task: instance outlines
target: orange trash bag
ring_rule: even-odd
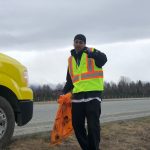
[[[63,139],[67,138],[68,136],[72,134],[73,129],[72,124],[71,105],[71,98],[72,94],[70,93],[66,93],[68,94],[62,95],[60,96],[58,100],[59,105],[56,115],[55,121],[53,127],[53,129],[50,134],[50,146],[53,145],[61,143]]]

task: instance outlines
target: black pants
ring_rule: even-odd
[[[101,102],[95,99],[88,102],[72,103],[72,123],[75,133],[75,134],[80,145],[83,150],[99,150],[100,136],[100,122],[99,120],[101,112]],[[87,130],[89,131],[86,131],[85,124],[85,117],[87,120]]]

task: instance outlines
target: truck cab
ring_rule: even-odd
[[[33,112],[33,93],[31,89],[29,88],[28,79],[28,75],[27,68],[21,64],[21,63],[14,59],[4,54],[0,53],[0,148],[6,146],[7,144],[10,140],[12,136],[14,131],[15,123],[19,126],[22,126],[26,124],[31,120]]]

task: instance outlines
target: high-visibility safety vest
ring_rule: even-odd
[[[93,58],[88,58],[88,55],[85,53],[83,53],[80,61],[80,65],[78,66],[74,57],[72,56],[69,57],[68,61],[69,71],[74,87],[72,92],[75,93],[90,91],[103,91],[104,89],[103,75],[103,71],[102,68],[97,67]],[[90,51],[94,51],[94,48],[90,48]]]

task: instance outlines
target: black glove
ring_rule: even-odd
[[[87,48],[83,51],[88,55],[89,58],[93,58],[93,52],[89,50],[91,49]]]

